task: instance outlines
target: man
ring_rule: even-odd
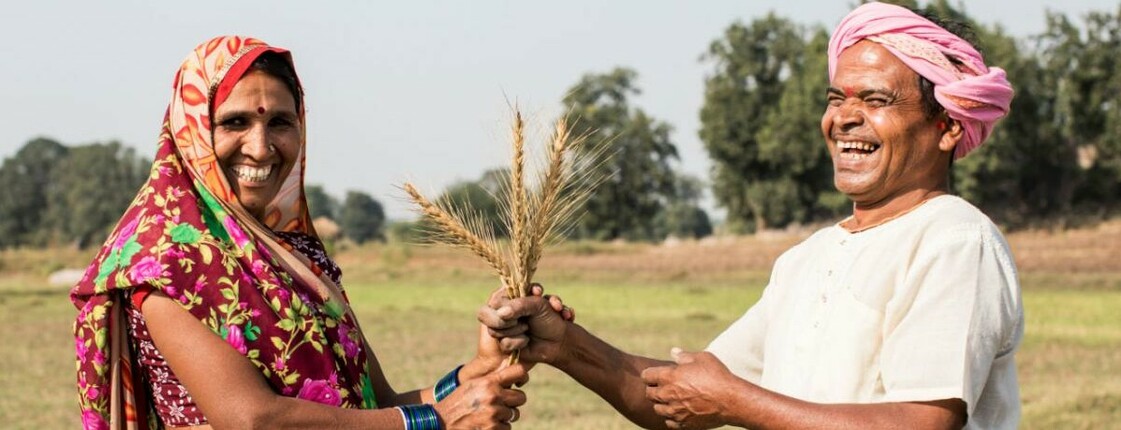
[[[905,8],[872,2],[853,10],[834,31],[829,48],[830,84],[821,128],[834,165],[835,185],[855,203],[852,217],[823,229],[779,257],[762,298],[701,353],[672,352],[674,363],[627,354],[598,339],[578,325],[563,321],[541,297],[506,301],[496,298],[479,315],[506,347],[523,347],[522,359],[552,364],[601,396],[633,422],[649,428],[709,428],[727,424],[751,428],[1017,428],[1020,412],[1014,353],[1022,337],[1023,319],[1016,270],[1006,243],[995,225],[971,204],[947,193],[950,162],[965,155],[984,141],[996,120],[1006,114],[1013,92],[1000,69],[986,67],[978,51],[959,36]]]

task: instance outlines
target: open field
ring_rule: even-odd
[[[773,233],[753,237],[721,239],[665,245],[611,244],[568,244],[545,256],[539,280],[578,310],[578,322],[611,342],[635,353],[666,357],[671,346],[700,349],[758,298],[773,259],[803,236],[797,233]],[[1021,271],[1027,317],[1026,337],[1018,356],[1025,428],[1098,429],[1121,423],[1121,311],[1121,220],[1085,229],[1065,232],[1020,232],[1009,237]],[[473,312],[496,284],[474,259],[459,252],[440,248],[389,245],[342,249],[335,253],[346,274],[344,280],[370,339],[394,385],[400,390],[429,384],[472,353],[474,338]],[[69,331],[74,312],[66,297],[66,287],[47,286],[46,274],[62,267],[82,267],[90,257],[88,251],[0,251],[0,417],[5,428],[50,429],[79,427],[73,382],[72,342]],[[534,370],[519,428],[632,429],[607,406],[559,372],[543,367]]]

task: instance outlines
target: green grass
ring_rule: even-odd
[[[1018,355],[1024,419],[1023,429],[1106,429],[1121,421],[1121,311],[1121,273],[1076,274],[1023,273],[1027,327],[1025,340]],[[400,390],[429,385],[455,365],[469,359],[475,349],[475,311],[496,284],[483,271],[452,269],[409,276],[398,270],[391,275],[372,269],[358,269],[348,273],[348,289],[365,331],[394,387]],[[571,273],[545,275],[540,279],[557,279],[545,287],[577,309],[579,322],[613,344],[633,353],[665,358],[672,346],[701,349],[758,298],[767,274],[749,271],[706,280],[677,275],[660,281],[629,282],[618,276],[581,276]],[[74,312],[63,289],[44,286],[41,273],[0,273],[0,418],[6,429],[79,428],[74,381],[70,327]],[[529,403],[522,411],[521,429],[617,429],[634,428],[603,402],[561,373],[543,366],[534,370],[528,387]]]

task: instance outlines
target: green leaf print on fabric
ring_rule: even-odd
[[[194,244],[198,243],[202,236],[201,231],[187,223],[181,223],[169,230],[171,241],[180,244]]]

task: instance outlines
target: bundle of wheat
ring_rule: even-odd
[[[525,179],[526,150],[525,145],[525,125],[521,113],[515,109],[511,130],[512,156],[509,182],[501,187],[497,196],[504,222],[509,234],[509,246],[501,246],[492,228],[468,203],[442,199],[434,202],[426,198],[410,183],[406,182],[402,187],[432,226],[429,237],[434,242],[464,248],[482,258],[500,277],[509,298],[524,297],[536,271],[546,245],[557,241],[576,220],[580,209],[599,181],[593,173],[604,158],[605,145],[583,148],[589,134],[574,135],[567,118],[558,119],[547,145],[543,169],[539,169],[535,186],[527,186]]]

